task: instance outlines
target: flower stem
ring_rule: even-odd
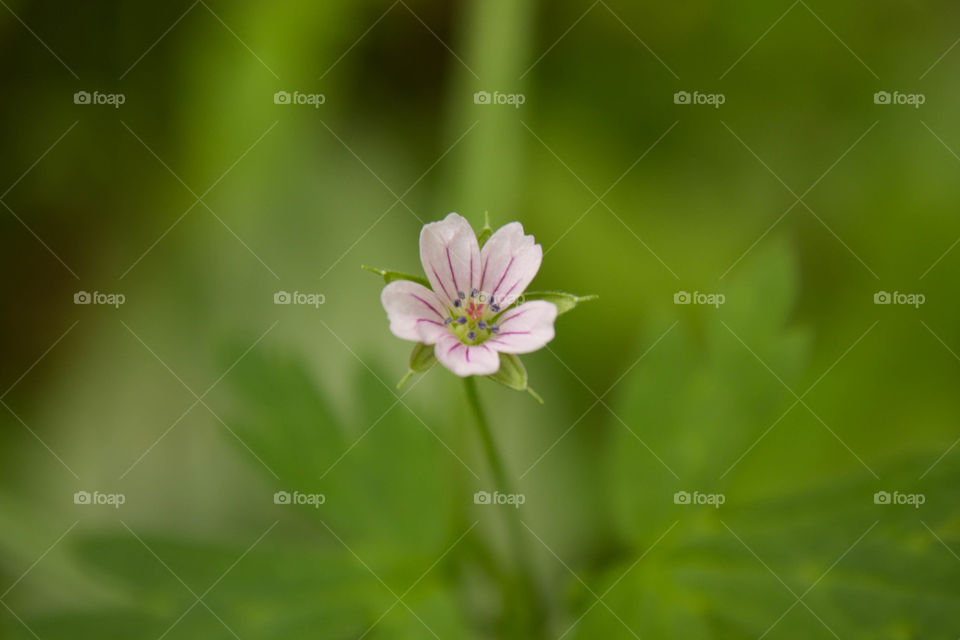
[[[521,626],[529,628],[525,630],[532,633],[520,637],[541,637],[543,633],[544,611],[536,585],[520,517],[518,509],[509,506],[507,519],[510,539],[510,544],[518,574],[518,583],[516,587],[520,599],[518,613]],[[480,401],[474,376],[464,378],[465,387],[468,403],[473,413],[497,490],[506,494],[514,493]],[[507,586],[507,591],[514,590],[511,586]]]

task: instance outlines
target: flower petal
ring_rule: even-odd
[[[498,351],[506,353],[528,353],[539,349],[546,345],[555,336],[554,322],[558,314],[558,308],[549,302],[541,301],[531,301],[504,312],[498,322],[499,332],[485,343]]]
[[[495,302],[502,307],[511,303],[522,294],[540,268],[543,253],[540,245],[536,244],[533,235],[524,235],[523,226],[518,222],[512,222],[498,229],[485,244],[481,252],[481,279],[480,290],[493,297]]]
[[[463,345],[457,337],[452,334],[448,333],[435,344],[435,354],[440,363],[455,374],[461,377],[466,377],[472,375],[489,375],[495,373],[499,368],[500,362],[498,353],[486,343],[472,346]]]
[[[437,342],[442,335],[451,335],[443,322],[444,304],[433,291],[415,282],[403,280],[391,282],[382,290],[381,301],[390,321],[390,330],[396,336],[403,339],[433,344]]]
[[[469,296],[472,289],[479,286],[480,249],[474,231],[466,219],[455,213],[450,213],[444,220],[427,224],[423,228],[420,235],[420,256],[424,270],[435,292],[442,298],[451,302],[457,298],[460,291]]]

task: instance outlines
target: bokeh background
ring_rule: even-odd
[[[3,0],[0,15],[3,356],[0,360],[0,637],[20,639],[144,638],[956,638],[960,632],[960,474],[957,385],[960,378],[959,122],[960,7],[944,0],[911,3],[528,1],[122,2],[49,3]],[[550,348],[523,358],[545,405],[483,379],[480,390],[523,507],[474,505],[474,492],[494,489],[459,380],[438,366],[394,394],[411,346],[390,336],[378,296],[383,282],[360,264],[418,273],[418,229],[453,210],[475,223],[521,221],[547,253],[533,287],[601,296],[561,317]],[[517,569],[507,523],[517,515],[544,615],[526,626],[506,588]],[[323,294],[322,306],[275,305],[277,291]],[[276,491],[324,494],[324,505],[276,505]],[[123,506],[74,504],[77,491],[124,495]],[[724,295],[723,306],[674,304],[680,291]],[[79,291],[124,295],[121,306],[74,304]],[[523,94],[522,106],[475,103],[477,91]],[[880,291],[924,295],[923,305],[874,304]],[[277,91],[324,95],[323,105],[274,103]],[[922,106],[875,103],[880,92],[923,95]],[[123,105],[74,103],[79,92],[123,95]],[[723,105],[676,103],[680,92],[723,95]],[[675,503],[681,491],[722,497],[722,506]],[[922,497],[923,505],[874,503],[879,492]]]

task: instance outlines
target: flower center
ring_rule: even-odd
[[[501,310],[493,297],[475,289],[470,292],[469,298],[463,291],[458,292],[458,297],[447,310],[448,314],[444,321],[449,330],[459,339],[462,344],[471,346],[481,344],[500,331],[495,321]]]

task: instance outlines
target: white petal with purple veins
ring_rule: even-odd
[[[420,255],[424,270],[436,294],[451,302],[457,299],[460,292],[468,296],[473,288],[479,286],[480,252],[475,233],[466,219],[455,213],[450,213],[444,220],[428,224],[423,227],[420,237]]]
[[[390,329],[393,334],[402,339],[434,344],[444,335],[450,335],[444,324],[444,304],[432,291],[421,285],[412,281],[400,280],[389,284],[382,290],[381,301],[390,321]]]
[[[499,354],[489,346],[489,341],[483,344],[470,346],[462,344],[456,336],[448,333],[435,344],[435,354],[438,360],[448,369],[460,377],[466,377],[472,375],[489,375],[495,373],[500,367]]]
[[[502,306],[501,301],[509,304],[521,295],[539,270],[542,260],[542,247],[535,243],[533,235],[525,235],[521,224],[513,221],[494,232],[481,251],[481,279],[480,290],[493,297],[495,303]]]
[[[555,335],[554,322],[558,314],[557,307],[549,302],[541,301],[530,301],[502,313],[497,323],[499,330],[486,343],[496,350],[506,353],[529,353],[544,347]]]

